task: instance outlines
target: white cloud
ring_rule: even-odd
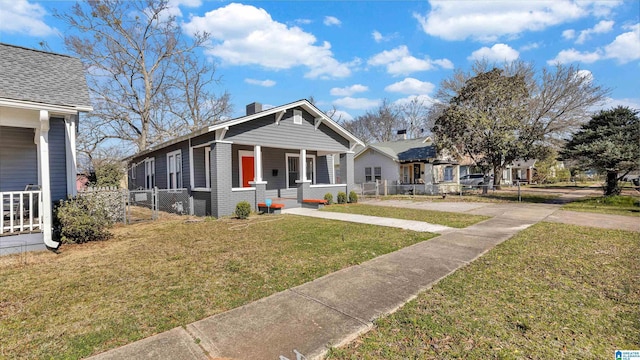
[[[244,81],[249,84],[256,85],[264,87],[271,87],[277,84],[276,83],[276,82],[272,80],[266,79],[268,80],[260,80],[248,78],[247,77]]]
[[[520,47],[520,51],[527,51],[537,49],[541,47],[543,43],[539,42],[532,42],[534,43],[529,43],[525,45]]]
[[[307,25],[312,23],[312,20],[308,19],[300,18],[302,19],[296,19],[294,22],[298,24]]]
[[[575,38],[575,30],[573,29],[566,29],[568,30],[564,30],[562,33],[563,38],[568,39],[566,40],[570,40],[574,38]]]
[[[323,23],[327,26],[339,26],[341,25],[341,21],[337,18],[333,16],[325,16]]]
[[[183,24],[184,29],[187,33],[204,32],[211,34],[212,39],[205,53],[222,59],[225,65],[256,65],[275,70],[289,69],[298,66],[304,66],[310,70],[304,76],[310,78],[339,78],[349,76],[351,72],[349,65],[338,61],[333,57],[330,43],[326,41],[318,45],[315,36],[295,26],[291,27],[273,20],[268,12],[263,9],[241,4],[233,3],[226,6],[208,12],[203,16],[193,16],[190,22]]]
[[[360,84],[356,84],[354,85],[342,88],[333,88],[330,90],[330,94],[334,96],[350,96],[356,93],[365,92],[369,90],[370,89],[366,86]]]
[[[576,73],[576,77],[584,78],[588,81],[591,82],[593,79],[593,75],[591,71],[583,69],[581,69]]]
[[[617,36],[614,41],[602,48],[598,48],[591,52],[581,52],[575,49],[561,50],[555,58],[547,61],[548,64],[577,62],[590,63],[604,59],[614,59],[623,64],[640,59],[640,23],[629,26],[626,26],[625,29],[630,30]]]
[[[640,23],[625,28],[632,30],[617,36],[613,42],[605,46],[605,57],[614,59],[621,63],[625,63],[640,59]]]
[[[375,29],[372,33],[372,37],[377,43],[389,41],[397,36],[397,33],[394,33],[386,36],[376,30]]]
[[[40,4],[30,2],[26,0],[0,0],[0,32],[25,34],[36,37],[53,35],[57,33],[56,29],[51,27],[45,23],[44,18],[47,12]]]
[[[588,29],[582,30],[574,43],[582,44],[591,37],[592,33],[593,34],[607,33],[613,29],[614,21],[610,21],[602,20],[592,28]]]
[[[572,48],[573,49],[564,50],[560,51],[557,56],[553,59],[547,61],[548,64],[551,65],[558,63],[564,64],[566,63],[575,62],[592,63],[601,59],[602,57],[601,53],[597,50],[593,52],[581,52]]]
[[[469,38],[482,41],[495,41],[504,36],[513,37],[527,31],[540,31],[550,27],[592,15],[601,16],[620,4],[620,1],[605,1],[601,2],[564,0],[546,1],[520,1],[506,0],[486,2],[461,0],[430,0],[431,11],[424,15],[416,13],[413,14],[427,34],[449,40],[464,40]]]
[[[430,106],[438,102],[438,101],[434,99],[427,95],[412,95],[407,97],[398,99],[393,103],[400,106],[404,106],[411,103],[413,101],[417,99],[418,103],[420,103],[425,106]]]
[[[381,101],[376,99],[360,98],[345,97],[343,98],[337,99],[333,101],[333,105],[349,109],[360,110],[364,110],[372,108],[378,106]]]
[[[399,82],[397,82],[387,86],[384,90],[388,92],[394,92],[406,94],[428,94],[432,93],[435,88],[435,85],[429,82],[424,82],[414,78],[409,77]]]
[[[510,62],[518,59],[519,55],[518,51],[505,44],[500,43],[492,46],[491,48],[487,47],[483,47],[473,52],[468,58],[470,60],[485,60],[499,62]]]
[[[619,106],[628,107],[636,110],[640,110],[640,98],[623,98],[619,99],[607,98],[601,108],[602,110],[608,109]]]
[[[354,118],[351,114],[345,111],[339,110],[332,111],[330,112],[331,113],[331,117],[334,121],[338,122],[347,121],[352,121]]]
[[[427,57],[421,59],[411,56],[407,46],[403,45],[391,50],[386,50],[373,56],[368,60],[368,64],[372,66],[386,66],[387,72],[393,75],[407,75],[414,72],[432,70],[438,67],[438,66],[445,69],[453,69],[453,63],[447,59],[442,59],[432,60]]]

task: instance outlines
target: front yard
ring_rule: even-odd
[[[0,358],[79,358],[94,354],[234,308],[349,266],[430,238],[435,235],[396,229],[287,215],[255,217],[247,221],[233,220],[210,220],[190,222],[177,218],[114,228],[115,239],[103,242],[63,246],[58,255],[48,252],[0,258]]]
[[[393,314],[377,321],[374,329],[342,349],[333,349],[328,357],[332,359],[522,359],[613,359],[615,349],[640,349],[640,234],[615,230],[605,230],[560,224],[539,223],[503,243],[468,266],[447,277]]]

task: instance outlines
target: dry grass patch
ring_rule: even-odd
[[[44,253],[30,255],[26,258],[6,257],[0,264],[0,358],[80,358],[112,348],[222,312],[343,268],[427,239],[435,235],[365,225],[283,215],[255,217],[247,221],[209,219],[198,222],[186,222],[182,219],[142,223],[114,228],[115,239],[109,241],[63,246],[60,254]]]
[[[615,349],[640,349],[640,261],[640,233],[606,230],[558,224],[539,223],[501,244],[478,260],[444,279],[393,315],[377,320],[375,329],[359,338],[344,349],[334,349],[328,358],[337,359],[602,359],[613,358]]]

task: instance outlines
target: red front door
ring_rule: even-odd
[[[241,156],[242,176],[242,187],[250,187],[249,182],[254,180],[255,175],[254,166],[254,156]]]

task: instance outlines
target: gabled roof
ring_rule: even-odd
[[[370,149],[372,149],[394,160],[400,162],[421,161],[436,158],[436,148],[432,143],[430,137],[424,138],[401,140],[369,144],[354,157],[358,157]]]
[[[123,160],[126,160],[146,154],[200,135],[231,127],[232,126],[240,124],[282,112],[299,107],[305,110],[317,119],[321,119],[324,124],[345,138],[349,140],[352,146],[359,145],[364,146],[363,142],[345,129],[312,104],[307,99],[303,99],[291,103],[272,108],[249,115],[223,121],[182,136],[174,138],[170,140],[137,153]]]
[[[0,99],[21,102],[37,103],[72,108],[78,111],[92,111],[83,65],[79,59],[64,55],[30,49],[8,44],[0,43]]]

